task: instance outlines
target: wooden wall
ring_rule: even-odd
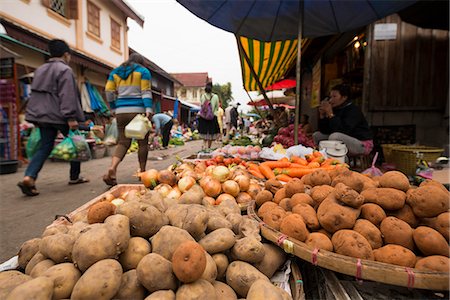
[[[449,89],[449,31],[440,30],[424,29],[402,22],[398,15],[394,14],[376,23],[397,23],[397,39],[377,41],[373,40],[373,24],[368,27],[368,37],[370,51],[366,54],[366,67],[365,88],[365,93],[369,111],[411,111],[444,110],[448,101]]]

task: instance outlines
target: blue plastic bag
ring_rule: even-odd
[[[38,127],[34,127],[36,128],[33,128],[28,139],[26,146],[26,154],[28,159],[31,159],[40,147],[41,145],[41,137],[40,130]]]

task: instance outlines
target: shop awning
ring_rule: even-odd
[[[264,88],[280,80],[296,63],[296,59],[298,40],[290,40],[270,42],[264,42],[248,38],[241,36],[237,36],[241,43],[245,52],[249,58],[250,62],[253,66],[255,72]],[[241,66],[244,89],[248,91],[259,91],[257,80],[250,70],[250,66],[245,59],[243,54],[240,53]],[[306,44],[306,39],[302,39],[302,44]]]
[[[179,100],[182,105],[188,107],[190,111],[195,112],[200,111],[200,107],[194,104],[181,100]]]

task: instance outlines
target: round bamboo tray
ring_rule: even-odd
[[[357,280],[370,280],[383,283],[411,288],[425,289],[429,290],[440,291],[449,290],[449,273],[440,272],[424,271],[385,263],[349,257],[324,250],[313,249],[309,247],[304,243],[289,237],[275,230],[263,222],[257,215],[255,211],[255,203],[253,200],[247,207],[247,214],[260,223],[262,237],[263,237],[284,249],[285,252],[292,254],[315,265],[337,272],[356,277]]]

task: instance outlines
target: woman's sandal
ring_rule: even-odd
[[[117,185],[117,180],[114,175],[112,170],[108,170],[108,173],[103,176],[103,180],[105,183],[106,184],[110,186],[114,186]]]
[[[39,192],[37,190],[35,185],[26,185],[23,181],[19,181],[21,182],[18,182],[17,186],[21,189],[22,193],[28,196],[35,196],[39,195]]]
[[[81,184],[86,183],[90,181],[89,179],[82,177],[78,177],[80,178],[73,180],[71,180],[67,183],[70,185]]]

